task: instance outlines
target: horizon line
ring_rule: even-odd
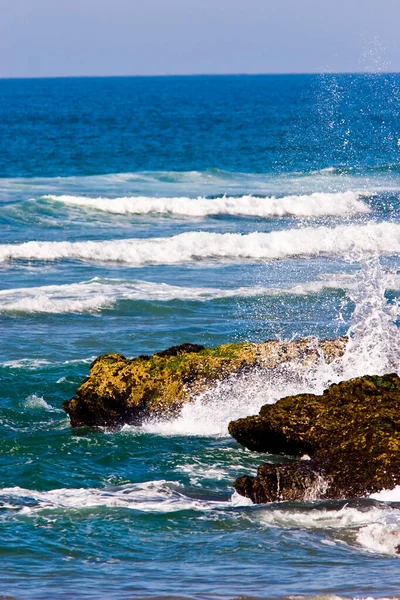
[[[235,73],[182,73],[136,74],[114,75],[50,75],[16,76],[0,76],[0,81],[11,80],[28,80],[71,79],[103,79],[148,78],[163,78],[206,77],[237,77],[284,76],[321,75],[319,76],[332,75],[393,75],[400,74],[400,71],[389,71],[314,71],[292,72],[269,72],[249,73],[245,72]]]

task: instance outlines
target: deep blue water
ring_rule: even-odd
[[[4,177],[50,177],[146,171],[188,171],[223,170],[253,173],[305,171],[327,167],[384,169],[398,166],[400,75],[365,75],[350,75],[167,77],[105,78],[42,80],[2,80],[0,84],[0,120],[1,124],[0,171]]]
[[[361,374],[399,370],[398,320],[400,232],[400,75],[238,76],[29,80],[0,80],[0,444],[0,594],[18,599],[179,597],[215,599],[334,595],[356,598],[400,595],[399,559],[394,550],[400,539],[399,497],[390,499],[249,506],[231,493],[235,477],[253,472],[266,457],[246,451],[227,436],[228,420],[257,412],[261,405],[296,391],[322,391],[329,382]],[[245,381],[230,382],[195,400],[176,421],[114,431],[72,430],[60,404],[74,394],[95,356],[111,351],[133,356],[189,341],[211,346],[231,341],[310,337],[310,343],[348,333],[351,340],[346,358],[332,368],[322,364],[307,372],[293,364],[282,374],[251,373]]]

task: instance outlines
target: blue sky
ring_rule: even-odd
[[[52,76],[225,73],[271,73],[382,70],[400,71],[400,46],[398,42],[400,25],[400,0],[259,0],[0,0],[0,77],[41,77]]]

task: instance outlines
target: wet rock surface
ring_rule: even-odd
[[[260,466],[256,477],[241,477],[235,483],[236,491],[258,503],[280,500],[303,500],[321,498],[351,498],[362,497],[384,489],[391,489],[400,484],[400,379],[395,373],[382,376],[366,376],[332,385],[322,395],[302,394],[281,399],[276,404],[262,406],[259,415],[233,421],[229,425],[229,431],[236,440],[251,450],[299,457],[304,454],[310,455],[311,460],[293,462],[277,466],[267,463]]]
[[[259,468],[256,477],[250,477],[246,476],[238,478],[235,483],[235,489],[241,495],[252,499],[253,503],[258,503],[277,502],[283,500],[291,501],[306,500],[311,500],[315,498],[315,494],[323,494],[326,486],[325,479],[308,462],[302,461],[300,462],[279,465],[267,463],[262,464]]]
[[[304,365],[311,365],[322,358],[329,363],[344,354],[346,339],[320,341],[317,347],[311,340],[285,341],[269,341],[257,344],[253,343],[228,344],[208,349],[196,344],[182,344],[149,356],[143,355],[133,359],[129,359],[120,354],[110,354],[98,357],[91,365],[89,375],[79,387],[74,398],[64,403],[63,407],[69,416],[72,427],[89,426],[106,426],[117,427],[126,423],[139,425],[144,419],[159,417],[166,418],[176,416],[184,404],[192,401],[195,396],[230,376],[239,376],[253,368],[272,369],[288,361],[298,360]]]

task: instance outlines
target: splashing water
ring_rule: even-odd
[[[395,323],[399,315],[399,302],[387,303],[384,291],[392,286],[394,274],[383,270],[378,257],[371,257],[361,262],[361,275],[357,286],[352,290],[348,290],[348,296],[354,302],[355,307],[348,333],[348,342],[345,354],[341,360],[342,377],[346,379],[367,374],[372,375],[399,371],[400,343],[399,331]]]
[[[184,407],[179,417],[172,421],[150,422],[144,425],[146,431],[168,435],[227,435],[227,426],[231,420],[258,413],[262,405],[271,404],[283,397],[301,393],[321,394],[330,384],[364,375],[380,375],[391,372],[399,372],[400,342],[399,330],[395,323],[399,315],[399,303],[395,301],[388,303],[385,296],[385,290],[392,285],[394,274],[383,269],[377,256],[360,260],[360,271],[357,285],[347,293],[347,300],[355,304],[347,335],[348,339],[344,355],[329,364],[319,348],[318,339],[310,339],[309,348],[317,352],[317,358],[311,366],[296,360],[284,363],[273,369],[265,370],[259,367],[243,375],[231,377],[217,384],[212,388],[198,395],[193,402]]]

